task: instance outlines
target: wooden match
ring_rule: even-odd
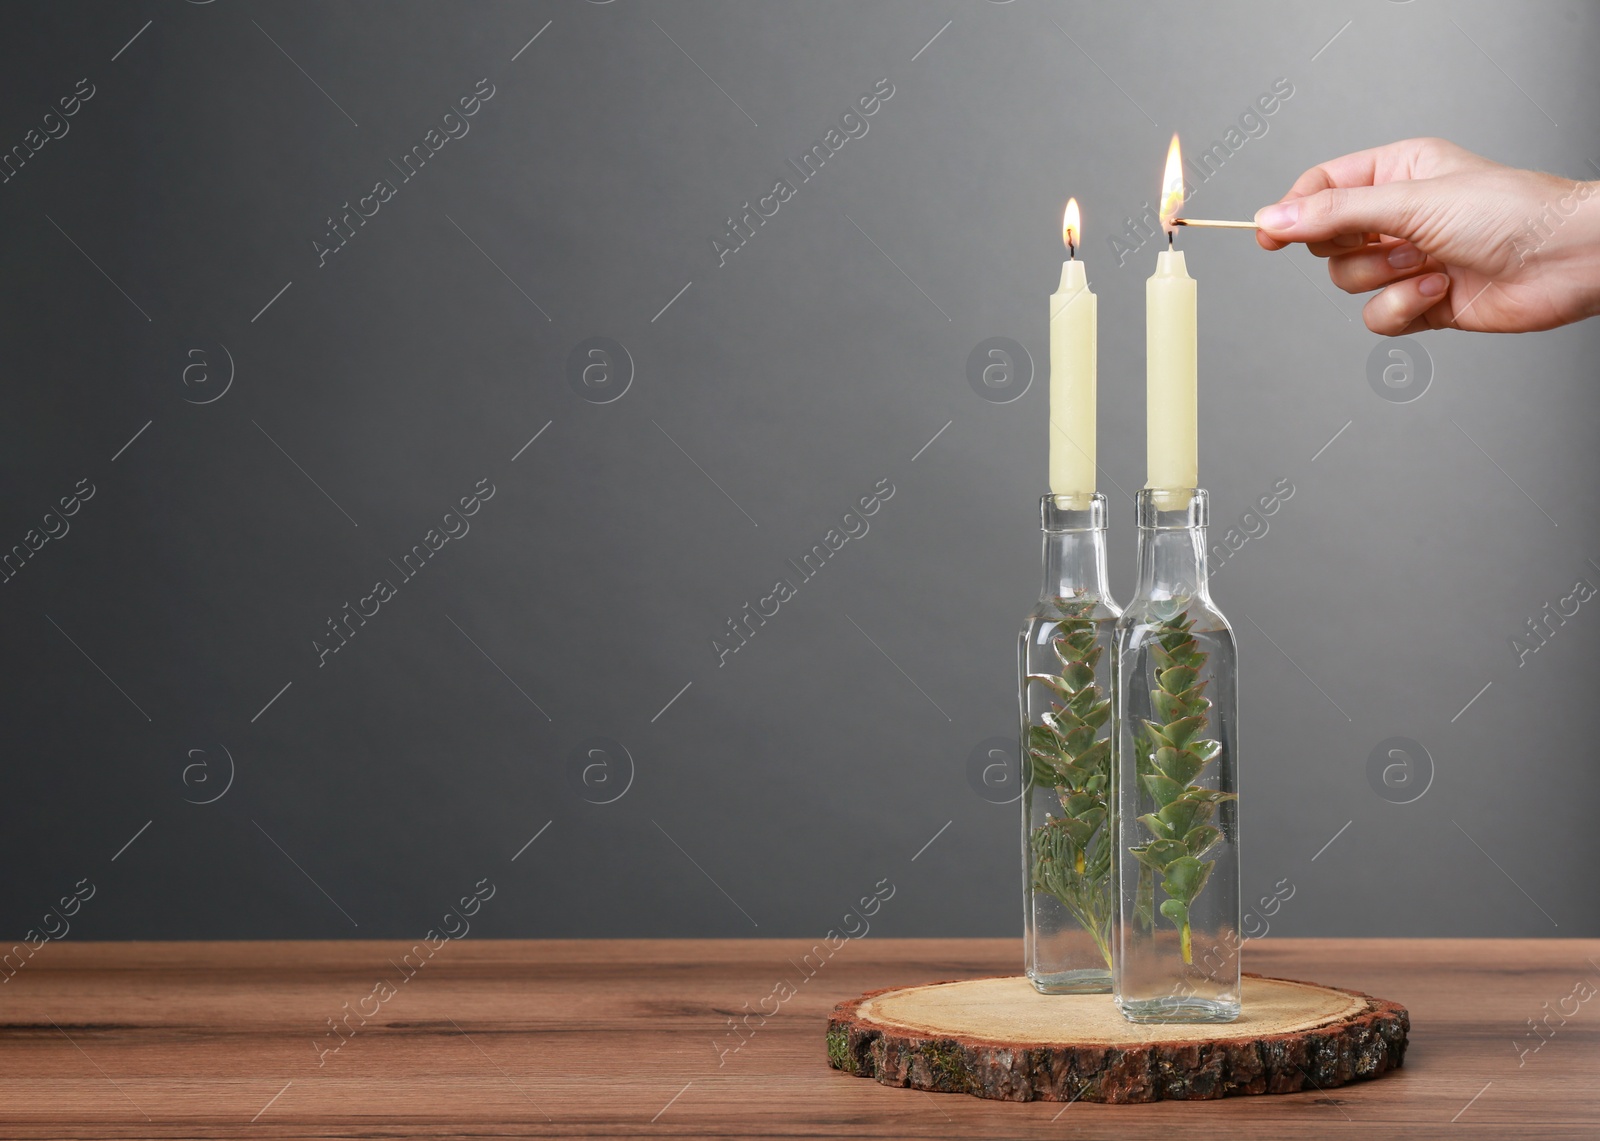
[[[1215,228],[1253,229],[1260,229],[1254,221],[1220,220],[1185,218],[1175,218],[1171,220],[1171,224],[1177,226],[1185,226]]]

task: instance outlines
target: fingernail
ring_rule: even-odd
[[[1418,283],[1418,292],[1425,297],[1436,297],[1442,295],[1447,288],[1448,278],[1443,274],[1432,274],[1422,277]]]
[[[1419,249],[1411,245],[1400,245],[1390,252],[1386,259],[1390,266],[1397,269],[1411,268],[1422,263],[1425,256]]]
[[[1255,219],[1258,225],[1265,229],[1280,231],[1291,228],[1298,220],[1300,212],[1300,204],[1294,200],[1275,204],[1264,208],[1258,212]]]
[[[1365,234],[1341,234],[1335,236],[1331,242],[1336,246],[1347,248],[1353,248],[1365,244]]]

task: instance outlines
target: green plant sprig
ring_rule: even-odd
[[[1146,929],[1153,925],[1154,876],[1159,874],[1166,897],[1159,909],[1179,930],[1183,962],[1192,963],[1190,908],[1209,878],[1216,862],[1203,857],[1221,837],[1221,831],[1210,823],[1220,802],[1236,799],[1236,794],[1201,787],[1194,781],[1223,750],[1219,740],[1200,737],[1209,723],[1210,700],[1203,693],[1209,682],[1196,680],[1209,658],[1192,635],[1193,620],[1186,609],[1156,625],[1156,642],[1151,645],[1157,688],[1151,691],[1151,707],[1158,720],[1145,719],[1137,738],[1137,773],[1140,785],[1154,800],[1157,811],[1138,817],[1153,839],[1128,850],[1143,865],[1136,908]]]
[[[1111,968],[1110,932],[1113,910],[1110,882],[1112,840],[1108,823],[1111,741],[1100,734],[1110,718],[1111,704],[1094,679],[1103,652],[1090,613],[1094,604],[1057,599],[1054,603],[1061,617],[1050,644],[1061,664],[1061,674],[1028,674],[1027,680],[1048,689],[1057,702],[1028,728],[1027,749],[1033,788],[1053,787],[1061,811],[1032,830],[1032,889],[1053,895],[1094,939],[1107,964]]]

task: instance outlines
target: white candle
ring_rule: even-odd
[[[1059,289],[1050,297],[1049,486],[1052,494],[1071,498],[1076,506],[1086,507],[1096,487],[1097,297],[1088,287],[1084,264],[1074,257],[1063,263]],[[1071,250],[1082,242],[1076,199],[1068,202],[1062,235]]]
[[[1197,283],[1187,272],[1183,252],[1170,250],[1159,253],[1156,273],[1147,280],[1147,486],[1158,489],[1190,489],[1198,486],[1197,461]]]
[[[1197,488],[1197,284],[1187,271],[1183,252],[1170,249],[1159,253],[1156,272],[1147,282],[1147,486],[1154,489],[1181,490]],[[1164,176],[1160,218],[1168,234],[1173,232],[1171,221],[1183,203],[1184,189],[1179,141],[1176,133],[1171,140]]]

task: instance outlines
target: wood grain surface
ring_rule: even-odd
[[[1232,1023],[1133,1023],[1122,1017],[1110,994],[1040,994],[1025,976],[1002,976],[879,990],[838,1005],[827,1027],[828,1060],[834,1068],[887,1085],[934,1092],[955,1092],[1004,1101],[1077,1101],[1125,1104],[1326,1090],[1388,1074],[1402,1066],[1409,1025],[1408,1013],[1395,1003],[1352,991],[1246,973],[1241,980],[1242,1011]]]
[[[450,942],[419,968],[401,962],[409,943],[49,943],[0,990],[0,1135],[6,1138],[469,1137],[571,1136],[984,1138],[1029,1136],[1140,1139],[1371,1137],[1595,1138],[1600,1135],[1600,1001],[1581,998],[1600,985],[1600,940],[1256,940],[1246,949],[1249,970],[1311,980],[1388,997],[1409,1008],[1413,1029],[1403,1069],[1380,1080],[1323,1092],[1130,1106],[999,1102],[885,1087],[829,1069],[822,1034],[834,1004],[878,988],[1017,971],[1018,940],[881,940],[849,941],[818,966],[804,957],[814,944],[801,940]]]

